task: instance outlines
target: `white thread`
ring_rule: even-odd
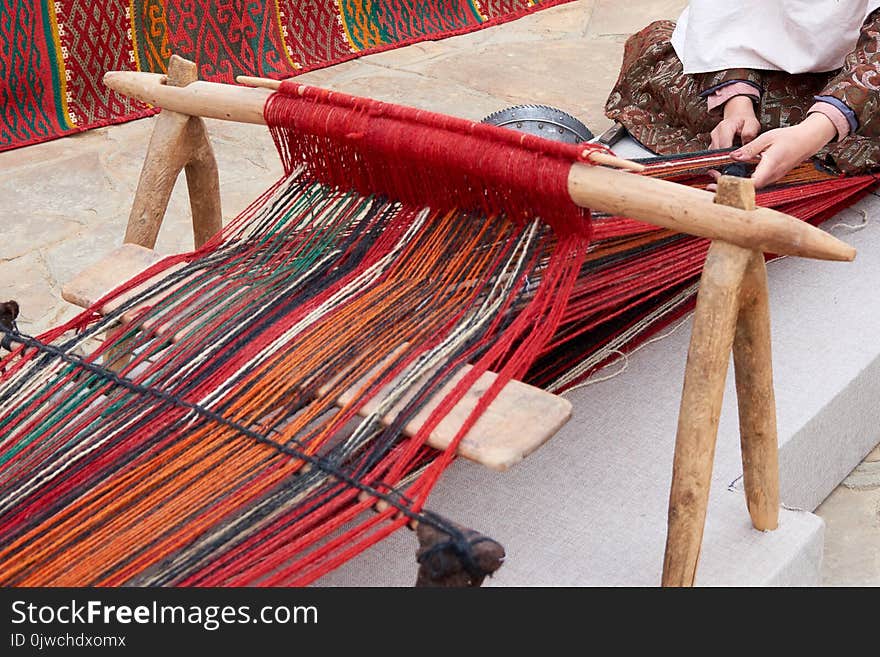
[[[647,340],[631,351],[627,353],[614,349],[605,353],[612,354],[618,354],[622,356],[605,367],[608,367],[617,363],[621,360],[625,361],[622,368],[616,372],[596,378],[592,377],[568,389],[560,394],[564,394],[585,387],[613,379],[622,374],[628,369],[629,357],[650,345],[665,339],[671,336],[679,330],[692,316],[694,312],[689,312],[670,330],[660,335]]]
[[[850,224],[841,222],[833,225],[829,228],[829,232],[841,227],[849,229],[852,232],[857,232],[862,230],[869,225],[869,218],[866,210],[861,209],[856,211],[862,215],[862,222],[858,224]]]
[[[685,303],[698,290],[698,283],[694,283],[630,328],[619,335],[601,349],[576,365],[547,387],[548,392],[557,393],[567,385],[603,362],[612,354],[620,352],[620,348],[642,333],[657,321]],[[661,339],[667,335],[652,339],[649,343]],[[686,321],[687,317],[682,320]]]

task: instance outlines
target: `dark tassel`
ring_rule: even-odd
[[[0,304],[0,327],[4,332],[2,338],[0,338],[0,347],[8,351],[12,351],[13,347],[13,339],[9,332],[14,333],[18,333],[15,321],[19,314],[19,305],[14,299]]]
[[[417,560],[420,565],[415,587],[480,587],[486,576],[491,575],[500,568],[505,557],[504,548],[497,542],[473,530],[461,528],[456,537],[425,523],[420,523],[416,531],[420,544],[417,554]],[[444,522],[458,528],[454,523]]]

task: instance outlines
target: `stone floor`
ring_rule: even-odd
[[[823,567],[823,582],[830,586],[880,586],[880,446],[878,446],[822,504],[815,512],[826,522],[826,540]]]
[[[676,17],[685,0],[634,0],[625,4],[611,0],[579,0],[497,27],[438,42],[429,42],[366,57],[309,74],[300,79],[309,83],[475,119],[516,103],[544,103],[564,109],[581,119],[597,134],[609,124],[602,111],[603,101],[615,79],[626,36],[655,19]],[[15,298],[22,306],[19,328],[34,335],[77,312],[59,298],[62,283],[120,243],[154,119],[146,119],[0,154],[0,226],[0,298]],[[824,581],[827,585],[880,584],[880,452],[878,448],[816,511],[827,523]],[[219,164],[224,218],[230,219],[282,173],[271,141],[264,128],[208,121]],[[190,249],[192,241],[185,185],[177,185],[156,250],[169,253]]]

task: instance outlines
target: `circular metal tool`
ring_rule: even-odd
[[[567,113],[559,109],[543,105],[524,104],[507,108],[491,114],[483,119],[482,123],[505,127],[557,141],[575,144],[588,141],[593,138],[592,132],[579,120]]]

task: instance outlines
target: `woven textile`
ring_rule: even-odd
[[[0,9],[0,151],[26,145],[93,128],[145,116],[152,111],[139,102],[124,98],[106,89],[100,81],[106,70],[131,69],[162,73],[172,52],[198,62],[202,79],[231,82],[237,74],[285,77],[370,53],[426,39],[435,39],[475,30],[571,0],[270,0],[259,2],[237,0],[4,0]]]

